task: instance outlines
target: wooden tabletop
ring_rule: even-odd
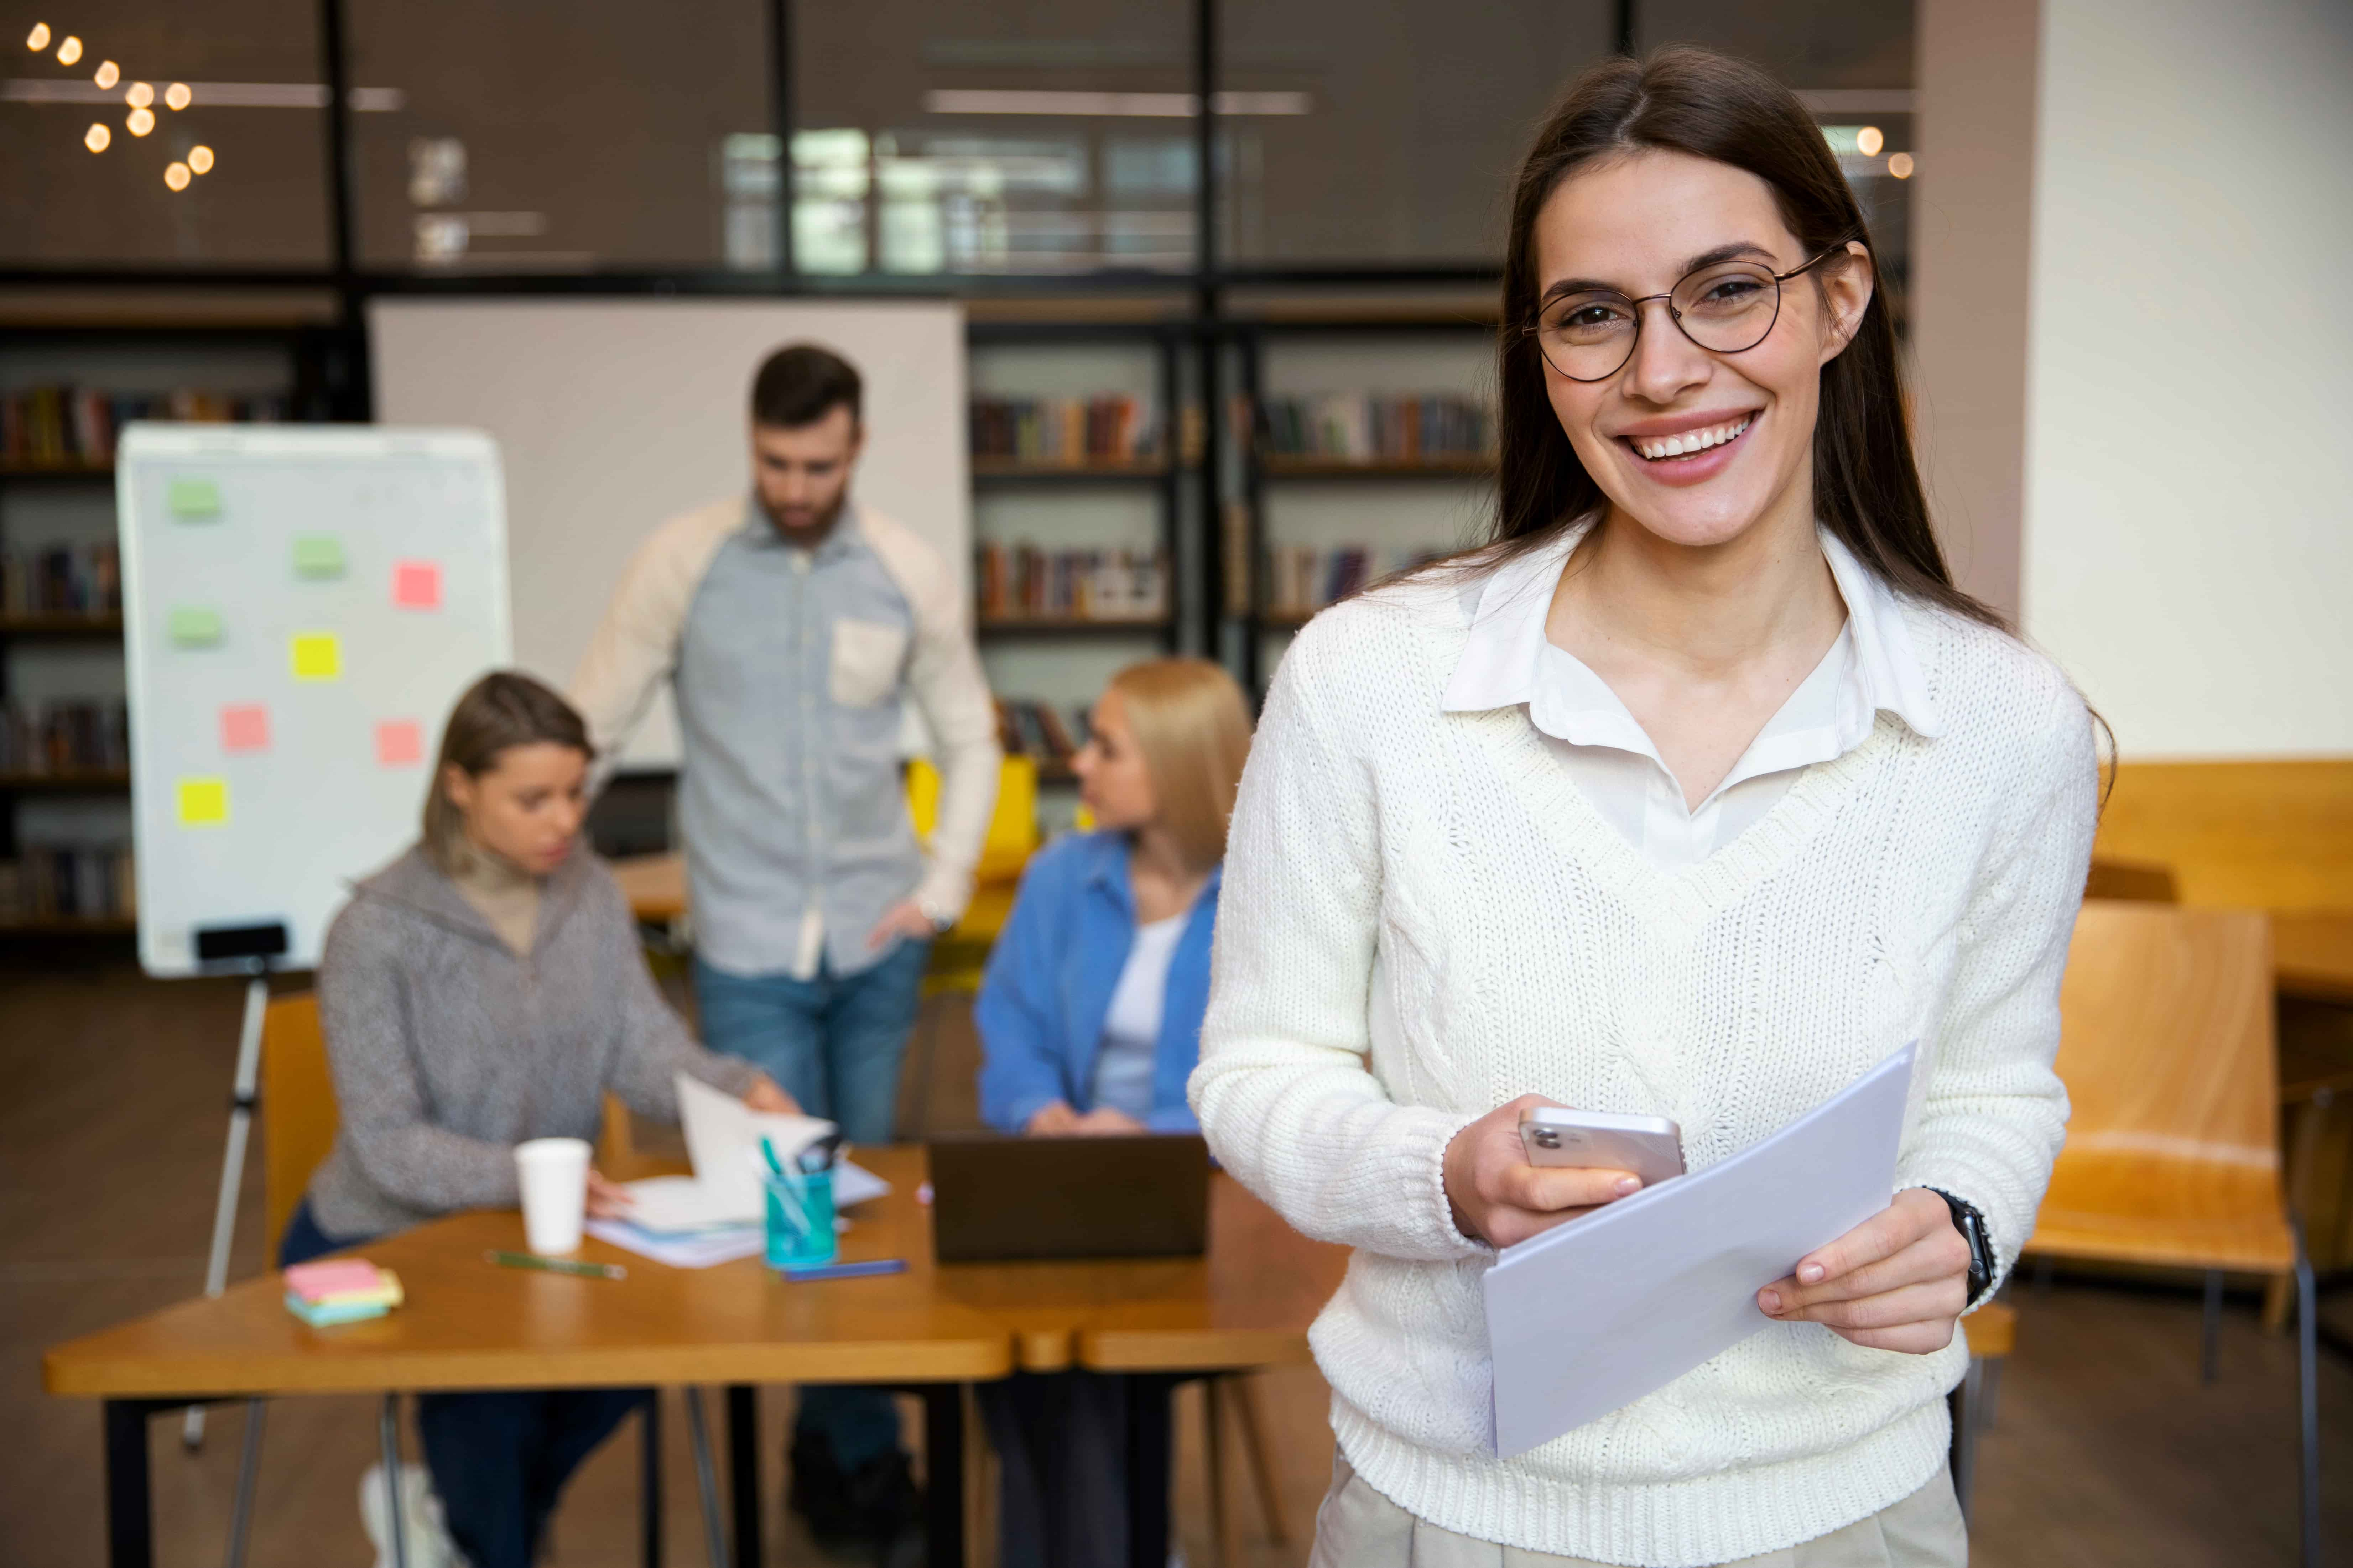
[[[117,1397],[682,1384],[989,1381],[1014,1370],[1191,1371],[1307,1361],[1306,1331],[1345,1270],[1345,1249],[1305,1240],[1227,1174],[1213,1176],[1210,1252],[1203,1258],[935,1265],[927,1209],[916,1200],[925,1168],[922,1149],[862,1149],[857,1158],[893,1184],[892,1194],[854,1209],[844,1259],[905,1257],[910,1269],[901,1275],[811,1284],[786,1284],[754,1258],[702,1270],[674,1270],[589,1239],[580,1257],[628,1265],[628,1278],[617,1282],[501,1268],[483,1261],[484,1249],[523,1249],[520,1215],[479,1211],[432,1223],[360,1250],[400,1276],[409,1300],[385,1319],[318,1331],[286,1311],[275,1273],[51,1349],[45,1360],[45,1385],[55,1394]]]
[[[676,854],[656,854],[615,858],[607,863],[638,921],[662,923],[682,918],[688,910],[687,883],[683,856]]]
[[[702,1270],[675,1270],[590,1239],[580,1257],[628,1265],[628,1278],[616,1282],[497,1267],[482,1259],[484,1249],[524,1249],[520,1214],[478,1211],[435,1222],[360,1249],[400,1276],[408,1301],[384,1318],[321,1331],[307,1327],[287,1311],[275,1273],[51,1349],[45,1360],[45,1383],[51,1394],[115,1397],[665,1384],[974,1381],[1000,1377],[1013,1363],[1004,1323],[940,1290],[932,1258],[929,1210],[914,1201],[923,1165],[920,1149],[874,1149],[859,1158],[895,1186],[892,1195],[858,1207],[842,1246],[845,1259],[904,1257],[911,1267],[902,1275],[809,1284],[785,1283],[754,1258]]]

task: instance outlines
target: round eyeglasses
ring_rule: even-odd
[[[1548,300],[1535,322],[1523,330],[1535,340],[1546,362],[1562,375],[1578,382],[1599,382],[1616,375],[1633,356],[1644,320],[1641,307],[1653,300],[1664,301],[1669,317],[1688,339],[1702,349],[1721,354],[1745,352],[1762,342],[1777,323],[1783,283],[1845,252],[1848,240],[1841,240],[1796,268],[1779,274],[1757,262],[1737,260],[1717,263],[1688,272],[1669,292],[1633,299],[1612,289],[1585,289]]]

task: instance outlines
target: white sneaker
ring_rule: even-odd
[[[433,1489],[425,1466],[414,1464],[401,1467],[401,1518],[406,1568],[470,1568],[448,1532],[442,1503]],[[382,1465],[371,1465],[359,1484],[359,1501],[364,1529],[376,1551],[375,1568],[399,1568],[394,1560],[389,1526],[388,1489]]]

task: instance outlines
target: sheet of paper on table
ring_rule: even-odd
[[[1836,1096],[1747,1150],[1703,1171],[1668,1181],[1504,1250],[1483,1282],[1494,1386],[1494,1439],[1498,1457],[1512,1458],[1646,1395],[1769,1325],[1753,1300],[1758,1289],[1787,1275],[1809,1251],[1831,1242],[1888,1205],[1915,1047],[1908,1044]]]

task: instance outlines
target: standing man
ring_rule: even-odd
[[[666,521],[630,562],[571,685],[601,755],[613,755],[669,679],[681,727],[681,813],[696,936],[693,973],[702,1035],[710,1048],[756,1062],[810,1113],[836,1120],[852,1143],[884,1143],[893,1137],[897,1083],[931,940],[962,915],[994,804],[999,763],[995,718],[961,595],[946,561],[904,526],[849,499],[850,479],[863,443],[860,376],[843,358],[812,344],[775,352],[757,371],[750,399],[753,491]],[[893,1405],[879,1390],[805,1387],[793,1442],[791,1502],[821,1539],[889,1539],[913,1521],[917,1502]],[[913,834],[901,776],[902,701],[911,695],[930,726],[944,780],[928,861]]]

